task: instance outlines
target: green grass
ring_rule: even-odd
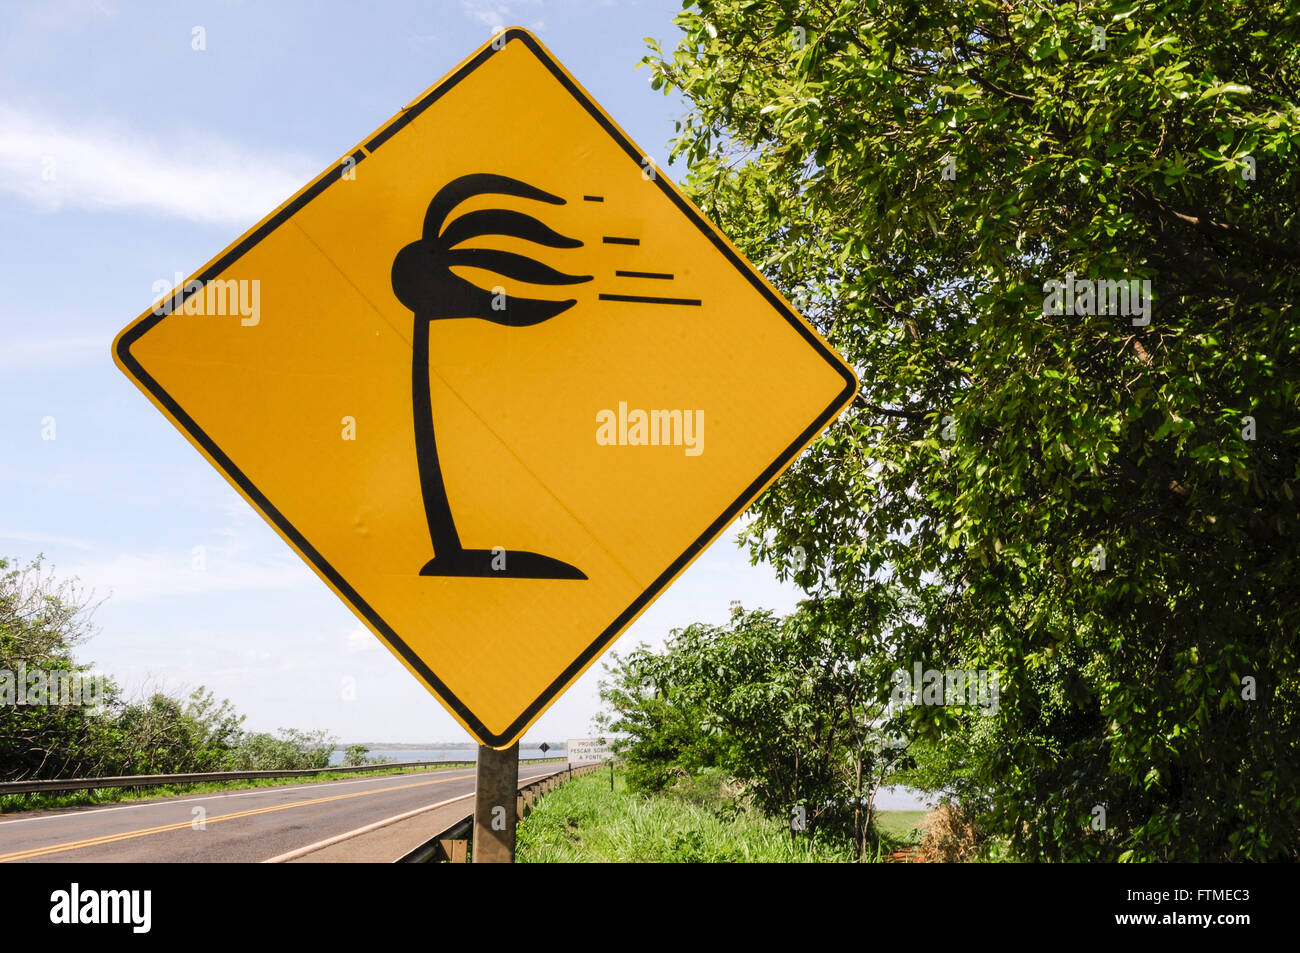
[[[616,774],[615,790],[611,793],[608,773],[598,772],[566,783],[544,797],[517,829],[517,861],[527,863],[564,862],[843,862],[851,859],[847,846],[813,843],[803,836],[793,840],[785,824],[748,810],[737,810],[727,800],[704,803],[671,795],[640,796],[629,794],[622,772]]]
[[[895,849],[919,845],[923,833],[922,824],[927,812],[922,809],[912,811],[879,811],[876,816],[877,829],[882,837],[897,845]]]
[[[255,788],[317,783],[389,775],[411,774],[429,771],[446,770],[452,767],[463,769],[464,765],[393,769],[379,765],[372,771],[350,772],[331,772],[309,777],[285,778],[270,778],[223,782],[207,782],[198,784],[149,786],[142,789],[130,788],[105,788],[59,793],[36,793],[0,795],[0,816],[27,811],[44,810],[209,793]]]

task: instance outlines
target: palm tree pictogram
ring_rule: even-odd
[[[465,548],[461,543],[448,500],[436,447],[429,384],[429,344],[431,324],[438,319],[478,318],[513,327],[531,326],[551,319],[574,305],[576,300],[508,298],[500,309],[492,306],[502,298],[451,272],[452,266],[473,266],[533,284],[568,285],[590,281],[592,277],[565,274],[522,255],[494,249],[455,247],[470,239],[487,235],[510,236],[553,248],[573,249],[584,243],[559,234],[534,217],[502,208],[471,211],[445,224],[453,209],[468,198],[483,194],[509,195],[559,206],[565,200],[513,178],[492,174],[471,174],[455,179],[438,191],[426,210],[421,238],[399,250],[390,273],[395,296],[414,313],[412,391],[418,471],[434,557],[421,568],[420,575],[568,579],[586,579],[584,572],[565,562],[529,551],[507,550],[502,568],[500,550]]]

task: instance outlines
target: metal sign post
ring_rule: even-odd
[[[515,840],[517,813],[519,748],[517,743],[499,751],[487,746],[479,746],[477,759],[472,863],[513,863],[515,856]]]

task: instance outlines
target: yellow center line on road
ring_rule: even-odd
[[[0,863],[23,860],[55,853],[114,843],[118,841],[190,828],[194,825],[192,819],[172,824],[35,848],[0,855]],[[328,802],[445,783],[456,780],[467,780],[462,778],[446,778],[323,797],[232,813],[207,818],[204,823],[208,824]]]

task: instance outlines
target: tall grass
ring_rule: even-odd
[[[851,859],[847,846],[814,842],[803,836],[793,839],[785,824],[736,806],[730,799],[687,799],[672,795],[641,796],[629,794],[622,773],[615,774],[615,790],[611,793],[608,774],[600,772],[569,782],[545,796],[517,829],[517,861],[522,862],[690,862],[713,863],[756,862],[844,862]]]

